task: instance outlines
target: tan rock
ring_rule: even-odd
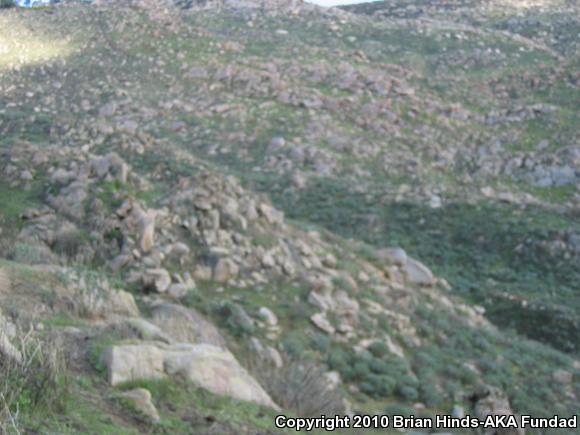
[[[335,328],[334,328],[326,317],[325,313],[319,313],[315,314],[310,318],[313,324],[320,329],[325,332],[331,335],[335,333]]]
[[[226,348],[226,344],[225,340],[215,326],[194,309],[170,303],[160,303],[152,306],[152,322],[172,337],[177,341],[195,343],[204,343]]]
[[[134,407],[134,409],[140,413],[153,423],[157,423],[161,420],[158,412],[152,401],[151,393],[147,390],[142,388],[138,388],[132,390],[120,393],[118,397],[127,401]]]
[[[388,265],[394,265],[402,267],[406,265],[408,258],[407,253],[401,248],[388,248],[377,251],[377,254],[381,260],[385,262]]]
[[[192,274],[194,279],[200,281],[207,281],[211,280],[212,276],[212,269],[208,266],[201,265],[197,265],[194,270]]]
[[[160,379],[164,377],[163,353],[156,345],[143,343],[145,344],[129,344],[115,345],[108,348],[102,353],[101,360],[108,370],[108,382],[114,386],[125,382],[137,380]]]
[[[231,397],[241,400],[249,401],[278,410],[280,409],[258,383],[238,362],[230,352],[222,348],[206,344],[190,345],[189,343],[167,347],[164,352],[164,365],[168,375],[178,375],[190,381],[196,385],[217,394]]]
[[[404,273],[407,281],[411,284],[423,286],[429,286],[435,284],[436,280],[432,272],[424,265],[418,261],[411,258],[408,258],[403,268]]]
[[[558,369],[553,372],[552,377],[554,381],[559,383],[562,384],[568,385],[572,384],[573,378],[573,373],[569,371],[562,369]]]
[[[130,317],[137,317],[140,315],[138,307],[132,294],[127,292],[123,290],[113,290],[110,294],[108,299],[108,303],[105,309],[108,313],[113,314]]]
[[[168,271],[162,268],[153,268],[146,271],[144,278],[144,282],[146,285],[150,285],[159,293],[164,293],[168,290],[171,285],[172,281]]]
[[[259,314],[264,321],[270,326],[276,326],[278,323],[278,319],[276,315],[269,308],[265,307],[261,307],[259,310]]]
[[[228,258],[221,258],[217,263],[213,271],[213,279],[220,283],[224,283],[236,278],[239,273],[239,268],[237,264],[232,260]]]
[[[281,211],[277,210],[273,207],[265,203],[259,205],[258,209],[262,216],[264,216],[267,222],[273,225],[277,224],[281,224],[283,221],[284,215]]]
[[[157,211],[153,209],[150,209],[145,212],[141,210],[138,211],[138,215],[137,219],[139,230],[139,246],[142,252],[146,253],[150,251],[153,247],[155,242],[155,220],[157,215]]]
[[[145,319],[141,318],[136,318],[134,319],[130,319],[126,321],[126,324],[137,333],[140,338],[144,340],[157,341],[163,342],[169,344],[174,342],[174,340],[158,326]]]
[[[11,341],[11,339],[16,333],[14,325],[8,322],[0,312],[0,357],[20,363],[22,360],[22,353],[15,347]]]
[[[511,408],[508,398],[499,388],[482,384],[471,397],[471,400],[474,404],[474,410],[475,416],[482,421],[491,416],[516,416]],[[524,435],[525,431],[520,428],[506,428],[500,433],[507,435]],[[495,429],[487,429],[484,435],[493,435],[497,433]]]

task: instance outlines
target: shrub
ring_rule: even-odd
[[[284,409],[290,410],[302,417],[320,417],[320,415],[338,415],[346,413],[342,395],[338,389],[330,389],[327,383],[324,370],[313,363],[305,363],[301,361],[293,360],[286,362],[280,370],[270,365],[266,366],[259,363],[251,370],[274,401]]]
[[[42,340],[33,335],[33,331],[20,335],[15,347],[15,352],[12,356],[2,355],[0,362],[0,433],[18,432],[18,422],[21,412],[33,413],[39,410],[47,410],[52,412],[61,413],[64,409],[68,394],[68,380],[64,356],[61,343],[52,337]]]
[[[430,383],[423,382],[420,384],[419,391],[421,400],[430,408],[436,408],[443,401],[443,397],[434,384]]]
[[[352,377],[357,380],[361,380],[366,379],[370,372],[370,369],[369,364],[364,361],[360,360],[358,361],[357,361],[352,369]]]
[[[408,407],[397,404],[388,405],[384,412],[385,415],[391,416],[400,415],[408,417],[410,416],[414,416],[417,412],[412,408]]]
[[[360,383],[359,387],[362,392],[368,395],[376,398],[387,397],[393,394],[396,387],[396,381],[388,376],[382,375],[370,374],[365,381]]]
[[[14,1],[12,0],[0,0],[0,9],[5,8],[13,7],[14,5]]]
[[[370,368],[374,373],[379,374],[388,374],[390,369],[389,364],[386,362],[377,358],[374,358],[370,363]]]
[[[398,389],[398,394],[405,400],[409,402],[413,402],[417,400],[419,396],[417,389],[411,386],[405,385],[401,385]]]
[[[381,341],[376,341],[369,346],[368,349],[371,354],[376,357],[379,358],[383,357],[389,354],[389,350],[385,343]]]
[[[302,333],[295,332],[293,333],[289,333],[284,339],[282,343],[283,349],[293,358],[303,358],[306,350],[306,343],[304,337]]]
[[[349,366],[348,355],[345,351],[340,348],[334,348],[330,353],[328,357],[328,364],[332,370],[336,370],[342,373],[346,371]]]
[[[324,353],[328,351],[330,348],[331,343],[331,339],[326,335],[321,333],[315,332],[311,338],[311,344],[312,348],[319,351]]]

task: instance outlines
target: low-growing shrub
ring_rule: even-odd
[[[307,343],[304,336],[301,332],[291,332],[284,338],[282,342],[282,346],[286,353],[292,358],[303,358],[307,347]]]
[[[30,414],[40,410],[60,413],[64,410],[68,395],[68,380],[65,361],[61,343],[55,337],[43,338],[38,338],[31,329],[28,333],[20,333],[14,345],[14,352],[10,355],[0,355],[0,433],[18,432],[19,418],[22,413]],[[8,338],[0,336],[0,341]],[[0,334],[3,329],[0,324]]]
[[[242,306],[230,301],[226,301],[215,307],[215,311],[222,319],[224,325],[232,335],[238,337],[251,334],[255,331],[255,323]]]
[[[338,415],[346,413],[343,397],[340,390],[330,388],[326,378],[324,369],[312,363],[295,360],[285,361],[283,368],[276,368],[271,365],[256,364],[250,370],[276,403],[284,409],[290,410],[302,417],[313,417],[323,415]]]

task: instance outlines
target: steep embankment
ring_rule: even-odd
[[[0,390],[9,409],[1,410],[7,428],[75,433],[166,432],[193,433],[274,433],[273,408],[300,415],[357,411],[431,414],[471,408],[467,398],[481,382],[502,388],[517,413],[572,415],[577,406],[578,277],[578,58],[572,46],[496,30],[486,23],[442,21],[435,11],[429,19],[370,17],[306,7],[297,13],[278,7],[253,8],[251,2],[217,10],[182,9],[146,1],[93,5],[66,4],[45,10],[0,10],[0,224],[1,228],[0,301],[3,316],[0,347],[7,362]]]

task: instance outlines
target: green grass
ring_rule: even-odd
[[[249,402],[244,402],[210,393],[193,385],[168,379],[169,380],[145,381],[137,381],[125,384],[118,388],[122,390],[129,390],[135,388],[144,388],[150,391],[161,416],[161,422],[153,429],[154,433],[200,433],[205,430],[220,428],[221,433],[229,433],[233,434],[250,429],[258,431],[272,429],[276,412]]]
[[[42,204],[42,186],[35,182],[29,190],[15,187],[10,187],[5,180],[0,180],[0,204],[3,204],[0,208],[0,216],[4,224],[13,224],[17,223],[21,214],[28,209]]]

